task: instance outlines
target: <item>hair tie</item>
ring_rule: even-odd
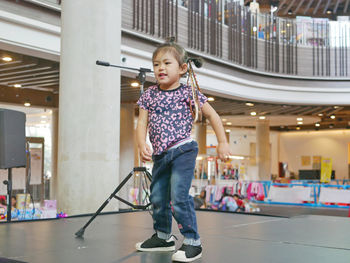
[[[176,42],[176,38],[173,36],[166,38],[166,42],[171,43],[169,44],[174,44]]]

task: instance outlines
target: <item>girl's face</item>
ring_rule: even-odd
[[[183,74],[187,71],[187,64],[180,65],[176,59],[171,52],[159,52],[157,56],[154,59],[153,63],[154,73],[158,83],[161,89],[171,90],[176,88],[180,85],[179,80]]]

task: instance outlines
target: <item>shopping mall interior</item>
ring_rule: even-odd
[[[349,262],[350,240],[347,235],[350,224],[350,0],[137,0],[103,1],[83,0],[66,1],[54,0],[0,0],[0,180],[0,222],[0,262],[146,262],[171,262],[171,253],[136,252],[134,242],[153,234],[151,206],[149,199],[153,162],[141,162],[136,141],[136,128],[140,111],[137,102],[141,95],[157,83],[153,70],[152,54],[156,47],[172,38],[187,51],[190,57],[200,58],[203,65],[181,79],[181,83],[198,86],[220,117],[232,155],[221,161],[217,155],[218,141],[209,120],[203,118],[193,125],[191,136],[199,145],[190,194],[193,198],[203,245],[203,257],[195,262],[230,262],[234,260],[252,262]],[[180,239],[176,244],[180,246],[181,235],[174,220],[173,232]],[[16,158],[7,161],[13,153]]]

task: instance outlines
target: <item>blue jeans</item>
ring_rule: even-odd
[[[152,172],[152,182],[150,187],[151,191],[150,199],[153,206],[153,213],[154,229],[159,232],[170,234],[172,229],[172,214],[178,224],[180,232],[184,235],[185,240],[199,240],[199,236],[197,232],[197,224],[193,199],[189,194],[189,192],[194,174],[195,162],[198,151],[198,142],[192,141],[176,148],[168,150],[159,155],[154,155],[153,160],[154,164]]]

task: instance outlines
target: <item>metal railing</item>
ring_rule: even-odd
[[[329,79],[348,79],[349,75],[348,71],[350,60],[350,22],[332,22],[316,19],[300,20],[279,18],[269,14],[263,14],[251,11],[248,7],[242,6],[231,0],[206,1],[208,0],[188,1],[188,5],[183,6],[184,1],[174,0],[134,0],[130,1],[123,1],[122,29],[130,30],[163,40],[171,36],[175,37],[178,43],[182,45],[190,51],[221,60],[252,70],[264,73],[298,77],[315,77]]]
[[[61,10],[60,4],[61,6],[61,0],[23,0],[25,1],[35,5],[39,6],[56,11],[60,12]]]

